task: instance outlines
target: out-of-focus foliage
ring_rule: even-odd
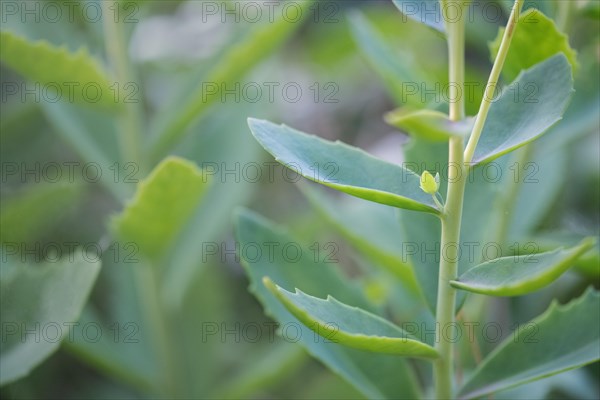
[[[303,324],[261,284],[266,275],[288,292],[298,288],[323,300],[329,293],[338,300],[384,317],[431,347],[438,265],[432,257],[423,256],[439,233],[436,216],[392,208],[307,187],[297,190],[296,177],[274,164],[248,131],[247,116],[275,120],[365,149],[369,153],[412,170],[417,192],[421,173],[447,162],[447,146],[423,141],[406,125],[387,126],[382,116],[393,110],[405,111],[426,105],[432,116],[446,115],[447,65],[444,30],[433,22],[423,25],[405,1],[295,1],[283,15],[281,3],[180,1],[92,2],[2,1],[0,160],[0,238],[2,333],[0,370],[2,398],[373,398],[419,398],[432,381],[425,361],[371,353],[328,342]],[[576,69],[572,102],[562,120],[539,139],[503,159],[479,166],[467,191],[462,234],[466,241],[495,241],[506,255],[544,251],[577,245],[585,236],[598,236],[599,206],[598,2],[538,2],[544,27]],[[558,298],[563,304],[579,297],[587,286],[600,284],[598,244],[550,286],[528,296],[483,301],[472,293],[459,314],[463,320],[497,324],[507,336],[514,324],[530,322]],[[476,114],[490,65],[489,47],[506,20],[512,1],[487,1],[475,6],[467,28],[467,115]],[[562,397],[598,398],[597,364],[495,394],[495,398]],[[466,393],[485,392],[500,379],[490,367],[472,375],[484,356],[488,365],[503,362],[503,355],[487,354],[499,345],[477,329],[472,342],[463,337],[458,342]],[[304,259],[278,269],[268,262],[252,264],[243,246],[262,240],[301,244]],[[553,305],[540,323],[570,324],[566,310],[591,306],[594,295],[589,293],[567,309]],[[244,205],[286,225],[292,233],[245,211],[235,214],[247,223],[234,236],[234,210]],[[92,103],[80,87],[91,82],[102,87],[101,101]],[[530,67],[558,52],[540,45],[544,52],[531,52]],[[475,258],[460,264],[461,273],[486,260],[479,247]],[[125,217],[146,206],[130,229],[122,230]],[[503,388],[537,377],[533,373],[522,379],[512,376]],[[416,204],[435,212],[431,195]],[[263,17],[254,20],[250,3],[259,4]],[[434,119],[435,137],[448,134]],[[489,182],[496,162],[503,173]],[[568,34],[574,60],[559,31]],[[426,248],[402,245],[409,237]],[[23,333],[21,323],[33,323],[32,333]],[[68,95],[71,82],[78,83],[72,101]],[[53,342],[54,324],[60,325],[60,337]],[[62,17],[52,19],[55,5]],[[152,190],[157,174],[162,184]],[[586,361],[573,357],[573,367]],[[362,184],[374,182],[358,174]]]

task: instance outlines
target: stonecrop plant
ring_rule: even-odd
[[[354,197],[399,209],[393,216],[403,232],[397,237],[387,237],[406,258],[404,263],[383,262],[389,285],[365,290],[330,265],[313,259],[309,250],[296,260],[276,254],[273,260],[258,260],[242,252],[241,258],[251,282],[251,289],[269,314],[283,327],[293,323],[300,325],[299,344],[369,398],[418,398],[424,395],[440,399],[484,397],[598,361],[600,353],[599,293],[591,287],[567,305],[552,304],[545,312],[517,328],[480,361],[476,333],[460,338],[465,326],[477,326],[488,321],[488,297],[525,296],[549,285],[577,263],[596,245],[592,236],[564,242],[546,251],[517,242],[523,239],[522,230],[514,228],[514,218],[529,218],[519,208],[534,207],[545,193],[529,198],[533,205],[518,203],[519,182],[495,181],[480,173],[491,165],[506,172],[515,160],[524,165],[546,149],[536,140],[560,122],[573,94],[573,76],[579,68],[575,52],[553,21],[536,8],[523,9],[524,0],[515,0],[507,24],[490,45],[493,64],[476,116],[465,115],[465,33],[468,2],[450,0],[410,2],[394,0],[399,10],[436,30],[447,39],[449,100],[447,105],[408,104],[384,116],[388,123],[410,134],[411,140],[404,154],[406,167],[381,160],[359,149],[340,142],[332,142],[269,121],[249,118],[249,127],[256,140],[279,162],[311,180]],[[251,211],[237,212],[237,236],[241,245],[293,240],[289,233]],[[311,186],[300,187],[312,204],[374,258],[385,259],[375,247],[362,240],[344,219],[361,219],[361,214],[344,214],[330,198]],[[374,64],[384,69],[394,64],[366,19],[358,12],[350,17],[356,40]],[[489,249],[492,243],[496,255],[468,251],[475,245]],[[570,131],[553,129],[551,135],[569,135]],[[390,80],[399,69],[390,68],[386,71]],[[362,218],[363,230],[375,221]],[[424,8],[415,14],[414,4]]]
[[[0,17],[0,399],[62,398],[205,399],[443,399],[492,398],[496,399],[599,398],[600,355],[599,136],[600,128],[600,2],[593,0],[274,0],[72,0],[1,0]],[[267,121],[275,119],[354,144],[367,151]],[[256,209],[286,224],[286,229],[251,210]]]

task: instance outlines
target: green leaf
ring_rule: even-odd
[[[220,240],[230,227],[222,221],[229,221],[235,208],[250,201],[254,191],[260,188],[256,183],[230,175],[224,179],[219,179],[226,165],[248,165],[259,159],[263,153],[261,148],[247,131],[246,115],[250,115],[257,106],[246,106],[239,110],[239,116],[233,119],[231,113],[216,113],[203,119],[202,124],[202,132],[195,132],[187,138],[180,155],[185,158],[193,161],[205,168],[205,174],[214,177],[201,202],[165,258],[166,274],[162,290],[164,299],[170,309],[177,310],[183,305],[189,287],[194,281],[194,276],[206,274],[205,269],[210,266],[203,262],[206,250],[201,244]]]
[[[553,303],[545,313],[521,327],[488,355],[459,391],[458,397],[463,399],[484,397],[485,395],[580,367],[600,359],[600,322],[597,317],[600,313],[600,293],[591,289],[581,297],[563,306]]]
[[[208,185],[208,179],[194,163],[175,157],[169,157],[159,164],[147,178],[139,184],[135,197],[125,208],[121,214],[113,218],[111,222],[113,230],[118,238],[125,242],[134,242],[137,246],[141,255],[152,261],[159,261],[176,237],[189,217],[194,212]]]
[[[458,122],[451,121],[447,115],[439,111],[423,109],[415,111],[410,109],[401,108],[386,114],[384,118],[387,123],[400,129],[412,136],[419,137],[429,141],[440,142],[444,142],[455,136],[468,136],[473,128],[474,119],[470,117]]]
[[[548,148],[540,142],[532,143],[514,152],[515,157],[511,157],[504,185],[505,189],[501,192],[501,196],[511,196],[511,188],[517,191],[513,194],[513,203],[506,206],[512,211],[507,215],[508,231],[507,240],[521,240],[525,237],[530,237],[539,225],[543,222],[545,217],[551,212],[552,206],[556,204],[557,197],[561,194],[568,178],[564,171],[568,169],[569,163],[569,153],[565,152],[563,147],[557,148]],[[527,152],[532,155],[524,163],[521,152]],[[560,247],[560,243],[549,249]],[[536,201],[530,201],[535,197]]]
[[[387,320],[356,307],[351,307],[329,296],[324,300],[308,295],[296,289],[295,293],[291,293],[273,283],[269,278],[265,276],[263,283],[299,321],[318,334],[331,342],[354,348],[373,352],[413,357],[434,359],[439,356],[435,349],[411,337],[404,331]]]
[[[117,380],[142,392],[149,392],[153,389],[153,385],[157,380],[158,373],[153,375],[147,371],[155,367],[155,362],[152,358],[152,349],[154,344],[139,339],[143,327],[139,318],[144,312],[139,308],[137,314],[130,314],[129,319],[118,319],[113,317],[108,324],[106,315],[99,315],[92,304],[88,303],[84,309],[78,321],[81,326],[92,325],[105,332],[113,332],[109,335],[101,335],[97,341],[89,341],[82,335],[74,335],[74,340],[65,341],[64,345],[66,350],[81,361],[92,367],[97,371]],[[114,288],[123,283],[117,282],[111,286],[111,297],[115,297],[121,302],[119,306],[124,306],[121,300],[131,300],[124,308],[130,308],[132,303],[135,308],[136,294],[132,287],[131,299],[124,299],[118,292],[120,288]],[[127,340],[119,337],[119,335],[127,336]],[[103,264],[102,271],[106,270],[106,264]],[[127,267],[121,270],[132,272]],[[99,277],[98,281],[102,282],[102,277]],[[117,336],[121,340],[114,340]],[[135,346],[130,345],[135,342]]]
[[[394,4],[405,16],[413,20],[424,24],[440,32],[445,33],[445,28],[444,19],[442,15],[442,10],[440,0],[423,0],[419,1],[409,0],[392,0]]]
[[[421,289],[402,246],[403,234],[398,217],[398,210],[387,206],[348,196],[341,198],[326,195],[325,190],[318,190],[313,183],[299,185],[300,190],[304,194],[319,216],[358,252],[354,258],[361,264],[364,259],[369,265],[377,268],[367,268],[362,283],[364,294],[370,301],[390,311],[394,321],[407,321],[416,322],[420,315],[430,315],[423,298]],[[406,212],[411,214],[424,215],[420,213]]]
[[[539,246],[539,251],[547,251],[560,246],[573,246],[582,241],[583,239],[582,235],[576,234],[566,231],[547,231],[536,233],[534,237],[529,240]],[[577,259],[574,266],[575,270],[590,279],[600,279],[600,242],[596,236],[596,245],[590,250]]]
[[[82,194],[82,185],[77,183],[59,183],[51,183],[30,185],[24,192],[16,196],[3,199],[2,208],[0,212],[0,225],[3,229],[0,233],[0,242],[12,242],[16,243],[27,242],[32,242],[39,239],[49,231],[78,204]]]
[[[583,6],[585,7],[581,8],[581,13],[585,16],[593,19],[600,20],[600,3],[594,0],[590,0]]]
[[[306,178],[363,199],[396,207],[439,214],[432,197],[420,190],[420,176],[400,166],[392,164],[376,158],[357,148],[338,142],[332,142],[294,130],[284,125],[276,125],[270,122],[251,118],[248,123],[253,134],[262,146],[280,162]]]
[[[401,357],[384,354],[367,352],[328,342],[306,327],[285,308],[281,303],[261,282],[264,277],[269,276],[286,290],[301,287],[317,296],[325,297],[331,295],[346,303],[355,305],[368,310],[373,309],[355,285],[339,273],[335,264],[329,264],[320,259],[314,260],[314,253],[304,246],[300,246],[296,240],[285,231],[249,211],[241,211],[236,218],[236,232],[239,243],[241,261],[251,282],[250,289],[262,303],[266,313],[276,319],[279,324],[282,335],[300,344],[312,355],[359,390],[368,398],[412,399],[421,397],[412,371]],[[287,243],[289,247],[298,245],[302,250],[299,257],[288,258],[282,250]],[[274,252],[268,252],[268,245],[276,246]]]
[[[63,259],[35,266],[9,262],[2,264],[0,272],[0,312],[3,335],[0,353],[0,386],[23,377],[58,349],[62,340],[69,334],[69,324],[77,321],[100,269],[100,261],[90,260],[79,250]]]
[[[453,287],[476,293],[499,296],[515,296],[527,294],[548,285],[569,269],[578,258],[594,246],[595,242],[594,238],[587,238],[577,246],[566,250],[560,249],[551,252],[500,258],[492,260],[476,266],[466,272],[455,281],[450,281]]]
[[[250,398],[255,394],[263,390],[276,385],[290,376],[300,372],[308,360],[308,356],[302,347],[296,346],[290,343],[278,343],[270,346],[268,352],[259,352],[253,357],[252,362],[253,368],[245,368],[241,365],[241,372],[229,380],[214,397],[221,399],[233,399]]]
[[[510,81],[514,80],[522,70],[528,69],[554,55],[561,52],[566,56],[574,72],[578,71],[577,52],[570,47],[567,35],[560,32],[553,21],[537,9],[529,9],[520,16],[502,72],[504,77]],[[496,58],[504,33],[505,28],[501,27],[494,41],[489,43],[492,60]]]
[[[402,236],[402,230],[396,214],[396,210],[379,204],[348,197],[345,201],[333,200],[320,191],[312,188],[307,184],[298,187],[319,214],[326,220],[350,243],[364,254],[373,263],[386,269],[405,283],[413,294],[419,291],[413,271],[399,244]]]
[[[114,197],[122,203],[133,194],[131,186],[119,178],[117,183],[113,173],[109,173],[119,159],[115,120],[107,118],[101,113],[91,109],[84,109],[65,102],[45,102],[40,104],[44,115],[52,126],[55,134],[75,151],[83,161],[98,166],[101,171],[106,173],[100,174],[99,181],[104,187],[112,193]]]
[[[425,80],[419,71],[422,71],[416,64],[414,58],[411,53],[404,51],[399,51],[386,42],[384,38],[361,12],[354,11],[348,14],[349,24],[354,40],[370,64],[381,77],[386,88],[397,104],[408,102],[421,106],[420,100],[422,96],[418,95],[419,85],[414,85],[414,82],[424,82]],[[410,84],[410,89],[416,91],[407,96],[406,92],[406,84]]]
[[[600,397],[594,377],[584,369],[575,369],[525,384],[503,391],[494,394],[494,399],[499,400],[520,400],[543,399],[550,399],[558,392],[570,399],[596,399]]]
[[[26,78],[39,83],[55,90],[56,96],[67,101],[73,101],[90,106],[102,106],[108,108],[115,108],[118,103],[114,98],[114,94],[107,76],[98,63],[90,56],[85,46],[75,53],[70,53],[66,47],[56,47],[45,41],[31,42],[8,31],[0,31],[0,60]]]
[[[208,74],[196,83],[196,87],[185,99],[175,98],[173,109],[167,114],[168,118],[164,123],[160,123],[154,138],[151,155],[154,159],[158,159],[185,135],[186,129],[198,117],[212,105],[222,99],[222,91],[245,75],[281,45],[294,31],[302,26],[302,20],[292,20],[282,12],[274,21],[260,25],[249,34],[245,36],[241,42],[231,46],[230,50],[224,55]],[[315,0],[304,0],[295,4],[297,4],[305,17],[311,14],[309,8]],[[215,91],[208,95],[205,83],[214,84]]]
[[[514,82],[503,90],[499,98],[492,103],[482,133],[481,137],[472,160],[474,164],[495,159],[534,140],[542,134],[561,119],[568,105],[573,89],[573,81],[570,64],[562,53],[552,57],[528,70],[522,72]]]

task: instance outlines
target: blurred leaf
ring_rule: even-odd
[[[111,222],[112,228],[117,236],[123,241],[136,243],[140,253],[150,261],[158,262],[165,253],[174,240],[184,224],[196,208],[198,203],[206,192],[208,177],[193,163],[177,157],[169,157],[159,164],[149,176],[139,184],[135,197],[125,208],[121,214],[113,218]]]
[[[567,106],[573,90],[573,81],[571,73],[571,68],[565,56],[561,53],[552,57],[528,70],[522,72],[516,80],[509,86],[503,89],[502,95],[492,103],[478,144],[473,157],[473,164],[492,160],[512,151],[536,139],[562,118]]]
[[[109,79],[98,63],[90,56],[85,47],[81,48],[77,53],[71,53],[64,47],[56,47],[45,41],[31,42],[8,31],[0,31],[0,59],[9,66],[28,79],[50,87],[58,86],[61,96],[71,102],[70,95],[78,103],[90,106],[103,106],[109,108],[115,108],[118,103],[114,98]]]
[[[505,188],[515,185],[517,191],[514,196],[513,203],[508,205],[504,210],[505,223],[509,223],[508,236],[502,240],[520,240],[525,236],[531,236],[551,210],[566,183],[567,176],[563,173],[568,166],[568,154],[564,148],[553,148],[549,149],[543,146],[541,142],[529,144],[514,152],[515,156],[511,161],[506,172]],[[524,163],[520,152],[527,152],[534,153]],[[501,196],[508,195],[509,190],[507,189],[502,192]]]
[[[117,200],[124,202],[129,196],[130,189],[127,185],[126,179],[116,179],[112,171],[118,160],[116,134],[114,120],[106,118],[102,115],[87,109],[79,109],[68,103],[60,102],[52,103],[44,102],[40,104],[46,117],[53,127],[56,134],[70,146],[81,158],[85,166],[92,166],[99,170],[99,181]]]
[[[3,333],[3,337],[0,358],[0,384],[3,385],[23,377],[59,348],[61,340],[69,334],[69,324],[77,321],[100,269],[100,261],[88,261],[82,252],[77,251],[58,261],[35,266],[9,262],[1,264],[1,300],[0,304]]]
[[[243,369],[240,375],[229,381],[226,388],[213,398],[226,399],[235,399],[248,398],[252,395],[260,392],[263,388],[271,386],[278,382],[299,371],[308,357],[303,348],[290,343],[281,343],[283,344],[271,345],[269,351],[258,352],[256,358],[252,364],[252,368]]]
[[[600,2],[599,2],[595,0],[589,0],[581,10],[583,14],[587,17],[595,19],[600,20]]]
[[[194,161],[203,168],[204,173],[210,178],[210,184],[202,200],[173,245],[165,259],[165,272],[163,290],[163,298],[170,309],[179,309],[191,283],[198,274],[203,274],[207,266],[205,244],[210,242],[215,243],[227,232],[231,229],[229,222],[234,209],[249,202],[255,191],[260,188],[260,184],[244,176],[244,167],[253,165],[264,154],[261,148],[247,131],[247,123],[244,115],[252,114],[251,110],[255,110],[256,105],[243,105],[239,111],[235,110],[236,117],[232,117],[231,113],[217,113],[202,120],[202,132],[195,132],[183,141],[178,155]],[[227,169],[239,168],[237,173],[225,173]]]
[[[585,369],[575,369],[535,381],[504,391],[499,392],[494,395],[494,399],[501,400],[523,400],[556,398],[556,392],[567,395],[571,399],[577,399],[581,400],[585,399],[594,400],[598,398],[600,394],[593,378],[588,375]]]
[[[419,290],[412,268],[408,262],[408,258],[403,254],[402,249],[399,245],[402,234],[402,230],[394,209],[379,204],[361,200],[353,202],[333,200],[324,194],[308,185],[301,185],[300,189],[315,209],[328,221],[333,225],[340,234],[374,263],[385,268],[404,282],[414,292]]]
[[[423,315],[430,316],[423,294],[402,243],[404,233],[398,219],[397,210],[383,205],[348,196],[338,199],[328,196],[321,190],[314,189],[308,184],[298,186],[321,217],[370,262],[366,267],[367,276],[363,281],[363,290],[368,299],[375,304],[380,305],[392,313],[395,321],[405,321],[416,322]],[[381,272],[370,267],[382,268]],[[360,256],[357,261],[362,262]]]
[[[107,333],[102,335],[96,340],[88,340],[83,334],[74,336],[74,340],[65,342],[66,349],[83,362],[108,376],[133,387],[143,392],[150,392],[156,377],[151,375],[147,370],[152,367],[153,360],[140,357],[140,353],[151,354],[151,347],[140,340],[141,323],[130,316],[128,319],[123,320],[116,318],[107,325],[92,305],[88,305],[83,311],[79,320],[80,327],[92,326]],[[119,288],[112,286],[111,291],[115,297],[128,302],[127,306],[136,304],[134,300],[122,297],[119,292]]]
[[[537,9],[529,9],[520,15],[518,22],[502,72],[504,77],[509,81],[513,81],[522,70],[528,69],[560,52],[564,53],[568,60],[574,73],[578,71],[577,52],[570,47],[567,36],[559,31],[554,22]],[[489,44],[492,60],[496,58],[506,28],[501,27],[495,40]]]
[[[246,335],[244,328],[251,324],[262,327],[257,315],[248,303],[252,298],[246,293],[242,294],[245,284],[237,285],[231,274],[222,263],[216,261],[204,266],[199,274],[190,277],[188,283],[182,290],[186,289],[179,308],[175,310],[165,308],[168,324],[167,328],[168,340],[173,342],[169,347],[177,364],[173,367],[176,374],[177,398],[219,398],[214,392],[229,387],[235,367],[253,365],[251,360],[254,355],[264,349],[261,344],[251,340],[250,334]],[[228,329],[237,329],[239,336],[220,336]],[[156,362],[160,363],[162,359],[159,354]]]
[[[594,317],[600,314],[600,294],[590,288],[584,295],[566,305],[560,306],[554,302],[547,311],[527,324],[497,347],[480,365],[459,391],[458,398],[477,398],[492,393],[583,366],[600,359],[600,321]]]
[[[429,141],[442,142],[447,141],[454,136],[468,136],[473,128],[474,119],[470,117],[457,122],[451,121],[446,114],[438,111],[424,109],[415,111],[410,109],[401,108],[385,114],[385,119],[387,123],[400,129],[412,136],[419,137]]]
[[[424,82],[423,78],[418,71],[419,71],[411,54],[406,52],[399,52],[390,46],[364,15],[360,11],[355,11],[349,14],[350,28],[354,38],[360,49],[371,65],[381,77],[384,83],[386,88],[397,104],[401,104],[408,101],[422,107],[421,96],[416,95],[419,91],[420,87],[414,83],[419,82]],[[410,89],[416,91],[410,96],[407,95],[408,88],[405,86],[410,84]]]
[[[537,290],[551,283],[572,266],[575,260],[592,248],[595,241],[589,237],[576,247],[564,250],[560,249],[550,252],[500,258],[492,260],[476,266],[464,273],[455,281],[451,281],[451,285],[456,288],[482,294],[498,296],[514,296],[523,295]]]
[[[403,230],[403,239],[400,246],[403,251],[405,256],[411,263],[416,277],[430,310],[435,314],[436,307],[439,266],[440,241],[441,229],[439,219],[427,214],[400,211],[400,220]]]
[[[273,283],[269,278],[265,276],[263,283],[295,317],[307,327],[329,341],[353,348],[372,352],[419,358],[437,358],[438,354],[435,349],[411,337],[404,331],[390,322],[376,315],[356,307],[352,307],[338,301],[329,295],[326,300],[313,297],[295,289],[295,293],[291,293]]]
[[[398,165],[391,164],[376,158],[357,148],[338,142],[330,142],[313,135],[309,135],[292,129],[284,125],[277,125],[264,120],[249,119],[249,125],[254,136],[264,148],[280,162],[306,178],[360,198],[396,207],[439,214],[432,197],[420,189],[420,176]]]
[[[46,233],[70,211],[77,205],[82,193],[82,186],[78,183],[57,182],[53,183],[31,185],[22,193],[10,198],[3,199],[0,214],[0,225],[2,229],[0,233],[0,242],[11,242],[18,243],[34,241]],[[7,164],[2,168],[8,168]]]
[[[442,15],[442,7],[439,0],[423,0],[419,1],[405,0],[392,0],[398,9],[406,16],[417,22],[422,23],[440,32],[445,33],[445,28],[444,19]]]
[[[240,244],[242,263],[251,282],[250,289],[262,303],[266,313],[276,319],[280,325],[280,331],[287,340],[297,342],[307,349],[309,353],[322,362],[369,398],[403,398],[412,399],[420,397],[417,384],[410,368],[400,357],[389,355],[365,352],[329,342],[315,334],[294,317],[268,290],[262,283],[262,279],[267,276],[271,277],[285,289],[291,290],[295,287],[300,287],[318,296],[326,297],[329,293],[342,301],[367,309],[372,309],[353,283],[341,276],[333,266],[320,260],[315,261],[312,253],[303,246],[298,260],[291,259],[280,251],[281,246],[289,243],[297,244],[294,238],[262,218],[248,211],[243,211],[237,214],[236,223],[237,236]],[[257,258],[250,250],[257,245],[264,246],[269,243],[279,244],[272,258],[263,251]]]
[[[201,81],[195,83],[196,89],[186,99],[176,98],[173,109],[166,114],[168,119],[158,126],[151,150],[152,159],[158,159],[185,135],[187,129],[191,123],[214,103],[220,101],[223,88],[230,87],[232,83],[244,76],[255,66],[281,45],[292,33],[302,25],[302,21],[291,20],[283,12],[273,22],[259,26],[230,49]],[[298,4],[303,16],[310,15],[308,8],[315,0],[302,0]],[[209,93],[206,89],[206,84],[210,84],[214,90]]]

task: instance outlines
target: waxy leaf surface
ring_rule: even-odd
[[[278,125],[263,120],[249,119],[249,125],[252,132],[261,145],[280,162],[306,178],[360,198],[396,207],[439,214],[432,197],[420,189],[420,177],[411,171],[400,166],[380,160],[357,148],[338,142],[327,141],[316,136],[303,133],[283,125]]]
[[[581,297],[561,307],[554,302],[545,313],[520,327],[491,353],[484,360],[459,391],[458,397],[462,399],[483,397],[488,394],[580,367],[600,359],[600,322],[597,317],[600,313],[600,294],[590,289]]]
[[[376,315],[356,307],[352,307],[342,303],[330,296],[325,300],[308,295],[296,289],[295,293],[288,292],[275,284],[269,279],[265,277],[264,282],[267,287],[297,319],[310,329],[331,342],[358,349],[374,352],[421,358],[437,358],[438,354],[434,348],[417,340],[401,329],[390,322]]]
[[[499,296],[514,296],[523,295],[537,290],[549,284],[555,280],[571,267],[578,258],[594,246],[594,239],[586,239],[578,246],[568,249],[560,249],[550,252],[499,258],[476,266],[460,276],[458,280],[450,282],[454,287],[476,293]]]
[[[367,310],[373,309],[357,286],[339,273],[337,264],[328,263],[320,259],[314,260],[314,252],[303,246],[299,246],[302,250],[298,257],[288,257],[282,250],[287,243],[298,244],[297,240],[285,231],[253,213],[245,210],[238,213],[236,220],[236,232],[240,248],[241,260],[251,282],[250,290],[261,302],[267,314],[278,321],[282,335],[297,338],[297,343],[302,346],[313,356],[356,388],[368,398],[411,399],[420,397],[419,389],[412,371],[403,359],[395,355],[368,352],[351,348],[325,340],[300,322],[267,288],[263,283],[263,279],[268,276],[287,291],[299,287],[317,296],[324,297],[331,295],[346,303],[355,305]],[[269,243],[277,245],[271,257],[267,250]],[[388,371],[394,371],[393,375]]]
[[[476,164],[481,162],[490,161],[529,143],[540,136],[561,119],[568,105],[573,89],[573,80],[571,72],[571,67],[566,57],[562,53],[554,56],[521,73],[517,79],[510,85],[502,89],[502,93],[492,104],[472,161]]]

